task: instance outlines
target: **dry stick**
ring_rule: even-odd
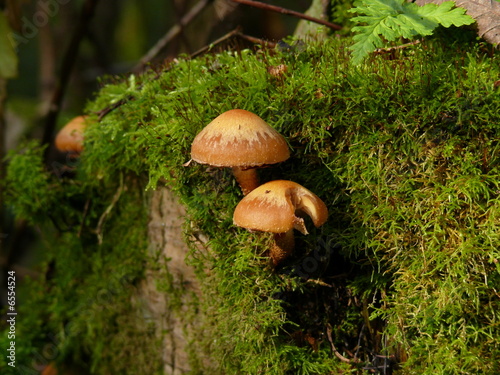
[[[402,49],[421,43],[421,40],[415,40],[415,41],[400,45],[392,47],[379,48],[374,51],[375,54],[379,53],[390,52],[391,52],[395,50]]]
[[[133,95],[130,95],[116,102],[112,105],[105,108],[98,112],[97,113],[99,122],[109,113],[118,108],[122,105],[126,103],[128,101],[133,99]]]
[[[307,15],[302,13],[291,10],[277,6],[271,5],[256,1],[250,0],[231,0],[231,1],[242,4],[266,10],[277,12],[282,14],[289,15],[299,18],[326,26],[334,30],[341,30],[342,26],[335,24],[313,17]]]
[[[328,323],[327,330],[327,336],[328,340],[330,343],[332,350],[337,357],[338,358],[343,362],[348,363],[352,363],[353,361],[347,358],[338,352],[333,342],[332,335],[332,328]],[[358,362],[356,361],[354,361],[354,362]]]
[[[338,358],[343,362],[348,363],[359,363],[361,362],[355,355],[353,359],[349,359],[340,354],[336,348],[333,342],[332,335],[332,328],[330,324],[327,324],[327,336],[328,340],[330,343],[332,350],[337,357]]]
[[[190,55],[190,58],[194,58],[208,51],[216,45],[217,45],[225,41],[230,39],[235,36],[240,35],[240,28],[238,27],[228,33],[196,51]]]
[[[248,35],[239,33],[238,36],[242,39],[246,40],[252,43],[258,44],[265,45],[271,48],[272,48],[276,47],[277,43],[250,36]]]
[[[210,2],[210,0],[200,0],[190,11],[183,16],[179,23],[174,26],[141,58],[139,62],[132,70],[134,72],[138,72],[142,71],[146,64],[152,61],[166,46],[170,41],[180,34],[184,27],[188,25]]]
[[[221,43],[234,37],[237,37],[252,43],[258,44],[272,48],[276,47],[276,43],[268,41],[258,38],[252,37],[242,33],[240,27],[238,27],[216,40],[212,42],[208,45],[203,47],[197,51],[190,55],[190,58],[194,58],[208,51],[216,45]]]
[[[83,5],[79,20],[73,34],[68,48],[66,51],[62,61],[60,76],[55,89],[53,93],[48,112],[45,118],[45,127],[42,140],[42,144],[48,144],[51,142],[60,108],[64,95],[72,70],[77,59],[80,43],[85,35],[89,22],[93,16],[98,0],[86,0]],[[47,159],[48,153],[49,148],[47,148],[45,155]]]

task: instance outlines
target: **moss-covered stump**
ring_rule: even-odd
[[[347,41],[334,39],[299,50],[245,50],[176,61],[161,72],[107,82],[86,110],[94,123],[86,130],[85,149],[72,177],[43,167],[40,148],[31,142],[24,151],[10,157],[8,184],[13,210],[43,229],[45,260],[42,277],[33,283],[20,307],[18,361],[30,369],[33,359],[76,364],[95,374],[124,373],[134,374],[181,373],[189,367],[191,374],[326,374],[351,373],[448,374],[491,374],[500,373],[500,264],[500,200],[499,196],[500,126],[499,52],[486,44],[457,35],[462,40],[440,37],[400,49],[379,52],[360,66],[349,65]],[[189,162],[191,141],[202,128],[223,111],[239,107],[257,113],[288,140],[292,158],[275,167],[259,170],[262,182],[285,178],[301,184],[324,200],[330,211],[329,221],[319,229],[306,219],[309,235],[297,233],[295,253],[276,269],[271,268],[266,254],[273,236],[234,227],[232,213],[242,196],[230,172]],[[55,347],[51,359],[44,349],[49,343]],[[172,193],[181,206],[166,203]],[[178,240],[181,219],[183,244]]]

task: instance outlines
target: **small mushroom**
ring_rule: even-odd
[[[312,192],[295,182],[284,180],[277,180],[263,184],[255,189],[242,199],[235,209],[233,219],[235,225],[252,230],[274,233],[275,242],[270,251],[270,257],[275,267],[292,253],[294,246],[294,239],[293,228],[304,234],[308,234],[302,215],[308,214],[317,228],[326,222],[328,215],[328,210],[324,202]]]
[[[248,111],[240,109],[234,109],[223,113],[217,117],[204,128],[195,138],[191,147],[191,159],[202,164],[206,164],[217,167],[230,167],[244,194],[247,194],[259,185],[258,178],[255,168],[281,162],[289,158],[290,154],[288,146],[284,138],[274,129],[258,116]]]
[[[83,140],[84,138],[83,133],[86,126],[86,116],[77,116],[70,121],[60,130],[55,139],[55,143],[56,147],[59,151],[78,155],[82,152],[83,148]]]

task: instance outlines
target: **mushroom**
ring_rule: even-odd
[[[288,146],[284,138],[274,129],[258,116],[248,111],[240,109],[234,109],[223,113],[217,117],[204,128],[195,138],[191,147],[191,159],[202,164],[206,164],[217,167],[231,167],[234,175],[245,196],[259,185],[257,173],[255,168],[281,162],[289,158],[290,154]]]
[[[62,152],[66,152],[77,155],[80,154],[83,149],[83,132],[86,125],[86,116],[77,116],[70,121],[60,130],[55,139],[55,144],[57,149]]]
[[[303,218],[297,215],[308,214],[317,228],[326,222],[328,215],[328,210],[324,202],[316,195],[304,187],[292,181],[282,180],[276,180],[261,185],[244,197],[235,208],[233,219],[235,225],[252,230],[274,233],[274,243],[270,250],[270,258],[275,266],[291,254],[294,247],[294,239],[293,228],[304,234],[308,234]]]

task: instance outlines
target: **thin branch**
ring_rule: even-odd
[[[258,38],[253,37],[245,34],[240,33],[238,34],[237,34],[240,38],[248,41],[252,43],[258,44],[272,48],[276,47],[277,43],[269,41],[268,41]]]
[[[256,1],[250,0],[231,0],[231,1],[242,4],[250,6],[283,14],[292,16],[309,21],[323,25],[328,27],[334,30],[341,30],[342,26],[328,22],[328,21],[323,20],[298,12],[277,6],[271,5]]]
[[[190,55],[190,58],[194,58],[198,56],[203,54],[213,48],[214,46],[224,42],[225,41],[230,39],[237,35],[240,35],[240,28],[236,28],[228,33],[207,45],[201,48]]]
[[[150,62],[176,37],[180,34],[185,26],[186,26],[208,6],[211,0],[200,0],[190,11],[183,16],[179,23],[175,25],[141,58],[139,62],[132,70],[134,72],[139,72],[143,70],[145,66]]]
[[[332,335],[332,328],[330,324],[328,324],[327,327],[327,336],[328,340],[330,343],[332,350],[336,357],[340,359],[342,362],[349,363],[357,363],[360,361],[357,358],[349,359],[340,354],[336,348],[333,342]]]
[[[345,357],[341,354],[339,353],[337,349],[333,343],[332,334],[332,328],[328,323],[326,330],[326,335],[328,338],[329,343],[330,341],[330,345],[332,348],[333,354],[335,354],[335,356],[343,362],[347,363],[351,363],[351,361],[350,359]]]
[[[47,114],[45,118],[45,126],[42,140],[43,144],[48,144],[51,142],[55,128],[57,117],[60,111],[61,104],[71,75],[72,70],[76,62],[80,44],[86,33],[88,25],[93,16],[97,4],[99,0],[86,0],[82,8],[80,16],[68,47],[63,57],[59,79],[57,83],[50,102],[50,106]],[[46,157],[48,156],[46,151]]]
[[[111,212],[115,206],[119,199],[122,193],[126,188],[123,183],[123,176],[121,173],[120,178],[120,184],[110,204],[103,213],[99,219],[98,224],[95,230],[95,232],[97,236],[99,245],[101,245],[103,240],[103,226],[107,217]]]
[[[374,50],[375,55],[376,54],[380,54],[386,52],[391,52],[399,49],[403,49],[421,43],[421,40],[416,40],[411,42],[396,46],[391,47],[379,48]]]
[[[327,336],[328,340],[330,343],[333,353],[343,362],[347,363],[351,363],[351,360],[345,357],[337,351],[337,350],[333,342],[332,335],[332,330],[331,326],[328,325],[327,328]]]
[[[215,46],[224,42],[234,37],[237,37],[255,44],[259,44],[263,46],[266,46],[270,48],[274,48],[277,43],[258,38],[253,37],[242,33],[240,27],[236,28],[228,33],[196,51],[190,55],[190,58],[194,58],[207,52]]]
[[[99,122],[109,113],[118,108],[133,98],[132,94],[122,99],[105,108],[98,112],[97,113]]]

